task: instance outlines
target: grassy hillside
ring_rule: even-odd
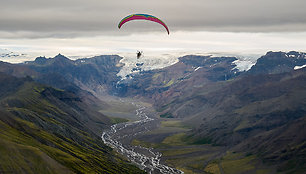
[[[99,126],[104,127],[110,124],[111,120],[100,113],[93,110],[80,98],[71,93],[38,84],[28,80],[19,79],[1,74],[5,80],[0,82],[3,84],[10,79],[19,83],[12,85],[12,88],[1,86],[1,90],[12,89],[12,92],[1,96],[0,101],[0,150],[1,154],[0,161],[0,173],[99,173],[143,173],[143,172],[120,157],[108,147],[103,144],[99,136],[98,132],[93,132],[92,129]]]

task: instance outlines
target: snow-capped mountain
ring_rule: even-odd
[[[260,55],[244,55],[220,53],[211,53],[186,52],[182,52],[178,53],[152,54],[144,55],[137,59],[136,54],[132,53],[126,53],[118,54],[123,58],[120,62],[124,64],[120,71],[117,75],[123,79],[130,78],[134,75],[142,71],[147,71],[157,69],[161,69],[172,65],[178,62],[180,57],[187,55],[207,56],[216,57],[234,57],[238,60],[231,62],[236,66],[232,69],[236,69],[239,71],[248,71],[252,66],[256,64],[256,62]]]

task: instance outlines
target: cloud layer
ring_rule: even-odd
[[[164,32],[163,28],[158,25],[139,21],[130,23],[122,28],[118,31],[117,25],[120,20],[127,15],[133,13],[145,13],[152,14],[162,19],[169,27],[171,31],[216,31],[239,32],[261,32],[306,31],[306,0],[293,0],[289,1],[285,0],[220,0],[216,1],[208,0],[173,0],[169,1],[159,0],[150,1],[144,0],[130,0],[126,1],[118,0],[55,0],[51,1],[43,0],[2,0],[0,8],[1,13],[0,18],[0,37],[5,38],[36,38],[51,37],[67,38],[85,36],[110,35],[123,35],[138,32]]]

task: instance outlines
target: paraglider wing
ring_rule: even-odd
[[[147,20],[155,22],[160,24],[164,26],[167,31],[167,32],[169,36],[169,30],[166,24],[162,21],[156,17],[151,15],[145,14],[134,14],[127,16],[120,21],[118,25],[119,30],[123,24],[130,21],[135,20]]]

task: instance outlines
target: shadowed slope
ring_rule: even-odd
[[[110,124],[110,120],[108,118],[94,110],[79,97],[72,93],[59,90],[43,85],[35,83],[27,79],[20,79],[3,74],[0,74],[1,84],[8,84],[5,86],[0,85],[1,91],[9,89],[13,92],[0,96],[0,124],[1,130],[0,134],[1,154],[0,167],[1,173],[17,172],[36,173],[135,173],[143,173],[139,169],[123,160],[108,147],[102,143],[99,134],[92,131],[97,127],[104,127]],[[9,81],[13,83],[4,83]]]

